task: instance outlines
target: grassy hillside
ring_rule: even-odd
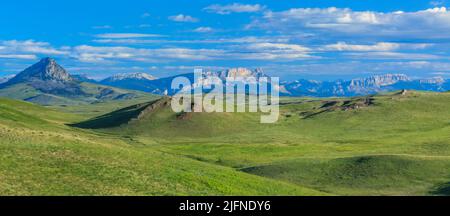
[[[157,99],[159,96],[137,91],[120,89],[96,84],[86,83],[80,83],[79,85],[84,94],[76,95],[62,95],[46,93],[40,91],[25,83],[20,83],[5,87],[0,89],[0,97],[10,98],[18,100],[22,100],[45,106],[51,107],[68,112],[77,113],[86,116],[92,117],[134,104],[141,103]]]
[[[405,95],[397,93],[375,96],[355,98],[335,98],[323,99],[287,98],[281,100],[281,120],[276,124],[259,124],[260,113],[195,113],[183,118],[166,107],[148,112],[145,117],[118,127],[98,129],[97,132],[119,135],[146,147],[216,165],[233,168],[245,172],[334,194],[351,195],[382,195],[419,194],[423,195],[448,194],[450,159],[450,93],[409,92]]]
[[[0,194],[65,195],[95,194],[124,195],[450,195],[450,93],[409,92],[405,95],[395,93],[370,97],[313,99],[309,98],[282,98],[281,103],[281,117],[277,124],[259,124],[261,113],[174,113],[164,100],[147,102],[131,106],[124,104],[83,105],[66,107],[46,108],[28,103],[0,98]],[[81,122],[74,127],[68,125],[75,122]],[[93,118],[96,109],[99,115]]]
[[[149,148],[119,137],[65,126],[67,122],[81,121],[84,117],[34,105],[29,103],[0,98],[0,157],[0,195],[209,195],[274,195],[278,194],[295,195],[318,195],[326,193],[293,184],[241,172],[231,168],[216,165],[162,151],[158,148]]]
[[[372,155],[368,156],[358,156],[345,158],[321,159],[298,159],[276,162],[272,164],[253,167],[243,169],[243,171],[254,174],[299,184],[338,194],[349,195],[406,195],[431,194],[450,195],[445,189],[449,181],[450,157],[440,157],[409,155]]]

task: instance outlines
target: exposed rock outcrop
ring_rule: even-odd
[[[27,82],[31,82],[36,80],[60,82],[65,83],[70,82],[74,80],[66,70],[58,64],[54,59],[50,58],[43,58],[37,63],[31,66],[18,74],[13,78],[8,81],[7,84],[11,83]]]

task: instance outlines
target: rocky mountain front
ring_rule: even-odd
[[[437,77],[426,79],[413,79],[404,74],[386,74],[382,75],[377,75],[365,78],[361,78],[349,80],[327,81],[306,80],[304,79],[286,82],[281,83],[285,90],[283,95],[298,96],[333,97],[338,96],[338,97],[357,96],[380,93],[381,92],[397,91],[406,89],[408,90],[431,91],[443,92],[450,90],[450,81],[441,77]]]
[[[49,58],[43,58],[37,63],[29,67],[12,78],[5,83],[1,84],[0,87],[6,87],[17,84],[25,84],[30,86],[39,91],[44,93],[57,95],[62,96],[85,96],[87,95],[80,86],[78,81],[71,76],[64,68],[57,63],[55,59]]]
[[[64,105],[76,103],[93,103],[110,100],[127,100],[136,98],[139,95],[145,95],[145,93],[137,93],[132,91],[119,89],[107,86],[89,83],[90,80],[82,76],[71,76],[62,66],[57,63],[55,59],[49,58],[43,58],[38,62],[27,68],[15,76],[0,84],[0,97],[8,97],[27,101],[43,105]]]
[[[143,91],[145,92],[162,95],[167,94],[172,95],[176,93],[176,90],[171,90],[171,81],[177,77],[186,77],[194,84],[194,73],[183,74],[162,78],[158,78],[146,73],[137,73],[117,74],[100,81],[93,80],[83,75],[71,75],[52,58],[45,58],[13,77],[4,78],[0,84],[0,88],[20,83],[25,83],[42,92],[66,96],[86,96],[86,93],[78,86],[83,82],[99,84],[126,89]],[[410,90],[431,91],[435,91],[439,92],[450,91],[450,81],[440,77],[436,77],[421,79],[413,79],[404,74],[385,74],[349,80],[325,81],[310,80],[302,79],[291,81],[282,81],[280,85],[281,95],[286,96],[338,97],[356,96],[374,94],[381,92],[396,91],[406,89]],[[214,76],[218,77],[224,81],[228,78],[247,77],[254,77],[258,79],[262,77],[269,77],[259,68],[253,70],[246,68],[242,68],[238,67],[216,71],[207,70],[202,72],[203,78]]]
[[[70,74],[53,59],[51,58],[43,58],[42,60],[26,69],[7,82],[9,84],[23,82],[31,82],[36,80],[47,81],[52,81],[57,82],[66,83],[74,81]]]

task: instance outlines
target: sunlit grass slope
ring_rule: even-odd
[[[98,132],[112,134],[127,138],[149,149],[155,149],[180,156],[253,174],[334,194],[349,195],[425,195],[448,194],[450,179],[450,93],[409,92],[405,94],[397,93],[356,98],[333,98],[323,99],[287,98],[281,100],[281,117],[277,124],[259,124],[260,113],[195,113],[182,118],[167,107],[153,109],[137,121],[131,121],[118,127],[98,129]]]
[[[34,105],[29,103],[0,98],[0,195],[7,195],[282,195],[315,195],[326,194],[315,190],[306,188],[293,183],[285,182],[249,174],[231,168],[208,163],[164,151],[158,148],[149,148],[130,141],[124,140],[115,135],[110,135],[69,127],[66,123],[81,121],[84,117]]]

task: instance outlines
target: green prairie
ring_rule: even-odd
[[[145,109],[159,102],[134,101],[139,105],[103,103],[88,105],[43,107],[24,102],[0,98],[0,194],[5,195],[305,195],[450,195],[450,93],[409,92],[405,95],[395,93],[357,98],[282,98],[280,120],[275,124],[260,124],[260,113],[199,113],[183,114],[171,112],[170,106],[160,104],[152,109]]]

